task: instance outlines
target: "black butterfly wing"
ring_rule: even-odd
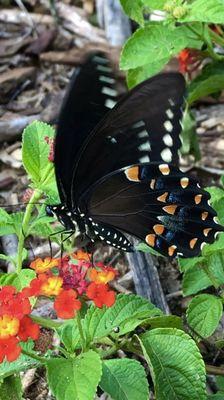
[[[61,201],[69,206],[71,205],[71,185],[74,167],[81,148],[86,138],[108,111],[116,103],[117,97],[117,93],[115,89],[115,79],[108,59],[103,53],[97,53],[89,56],[84,64],[75,70],[61,109],[56,136],[55,145],[55,158],[54,158],[57,183]]]
[[[158,161],[178,163],[178,150],[181,144],[179,135],[181,131],[182,108],[184,99],[185,87],[185,82],[183,76],[177,73],[167,73],[158,75],[145,81],[133,89],[120,101],[116,105],[105,117],[88,137],[85,142],[80,152],[74,171],[72,190],[73,194],[73,205],[77,204],[79,198],[82,193],[103,176],[128,165],[147,162]]]
[[[212,243],[215,239],[216,233],[224,230],[216,221],[216,214],[209,204],[210,195],[205,191],[201,189],[197,181],[179,170],[175,165],[152,163],[147,165],[136,165],[114,173],[105,177],[95,185],[80,199],[91,217],[99,226],[98,231],[103,223],[109,228],[117,229],[134,235],[165,256],[173,257],[178,254],[184,257],[192,257],[198,255],[204,243]],[[117,235],[112,244],[118,246]]]

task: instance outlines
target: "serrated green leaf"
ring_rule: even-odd
[[[131,88],[135,86],[141,82],[160,72],[170,59],[167,57],[158,61],[156,60],[153,61],[149,64],[144,65],[134,69],[130,69],[127,74],[127,83],[129,88]]]
[[[180,20],[183,22],[200,21],[202,22],[222,24],[224,23],[224,5],[223,0],[195,0],[190,4],[188,5],[187,10],[188,11],[186,15]]]
[[[30,269],[22,269],[20,273],[19,274],[15,273],[2,274],[0,277],[0,285],[4,286],[8,285],[12,285],[16,287],[18,291],[19,290],[20,290],[27,286],[29,286],[30,281],[36,277],[36,275],[34,271]]]
[[[125,13],[133,20],[134,20],[140,24],[140,25],[144,25],[143,8],[144,6],[142,0],[136,0],[134,3],[133,0],[120,0],[120,2],[122,6]]]
[[[11,216],[12,222],[16,235],[19,236],[20,234],[22,224],[24,216],[24,212],[18,212],[16,213],[12,213]]]
[[[22,387],[21,378],[18,376],[10,376],[6,378],[0,384],[0,399],[3,400],[22,400]]]
[[[93,400],[96,392],[96,389],[101,377],[102,367],[100,358],[98,354],[91,350],[81,354],[74,359],[52,359],[47,362],[47,373],[49,385],[57,400]]]
[[[214,332],[217,327],[222,316],[223,307],[221,299],[212,295],[206,294],[202,294],[193,298],[189,304],[187,310],[187,320],[190,326],[196,333],[205,338],[211,336]]]
[[[139,362],[135,360],[122,358],[124,359],[119,359],[107,360],[103,362],[103,370],[102,377],[100,382],[100,386],[104,391],[110,395],[112,399],[119,400],[148,400],[149,396],[148,382],[147,382],[145,370]]]
[[[4,274],[0,274],[0,286],[13,285],[14,280],[17,278],[17,273],[2,273]]]
[[[163,328],[176,328],[182,330],[183,330],[183,323],[182,318],[174,315],[165,315],[163,316],[153,317],[143,323],[142,325],[148,327],[148,329]]]
[[[84,328],[87,334],[89,341],[95,340],[96,341],[101,338],[106,336],[110,333],[112,333],[114,328],[119,327],[119,333],[116,335],[122,335],[133,330],[146,319],[157,315],[161,315],[162,311],[157,308],[151,303],[148,300],[136,295],[121,295],[123,294],[117,296],[115,304],[109,308],[103,307],[105,308],[100,309],[93,306],[89,308],[84,321]]]
[[[218,187],[214,187],[216,186],[212,187],[208,187],[204,189],[211,195],[211,199],[210,200],[211,204],[212,204],[222,199],[223,197],[224,199],[224,190]]]
[[[166,0],[142,0],[142,1],[146,8],[147,7],[151,9],[158,10],[163,10],[164,6],[164,4],[168,1]]]
[[[217,393],[212,395],[208,395],[207,400],[223,400],[224,398],[224,392],[219,392]]]
[[[156,23],[150,23],[145,27],[137,30],[126,43],[121,54],[120,66],[122,70],[134,69],[147,64],[148,65],[155,62],[155,60],[160,64],[164,59],[168,59],[177,54],[183,49],[187,47],[201,47],[202,42],[198,40],[198,37],[188,30],[186,26],[172,27]]]
[[[184,296],[187,296],[198,293],[200,291],[205,289],[210,286],[212,286],[212,282],[204,270],[200,265],[196,265],[196,266],[188,270],[184,273],[182,285],[183,293]]]
[[[147,362],[150,368],[152,377],[154,382],[155,391],[157,400],[206,400],[206,395],[205,378],[206,378],[204,362],[194,341],[184,332],[176,329],[166,328],[162,329],[154,329],[146,333],[141,336],[141,345]]]
[[[179,258],[178,261],[181,272],[185,272],[190,269],[194,268],[195,266],[199,265],[199,266],[206,262],[206,261],[205,257],[194,257],[189,259]]]
[[[57,329],[57,332],[62,342],[67,350],[71,353],[75,352],[74,351],[78,346],[80,338],[80,336],[76,321],[76,319],[72,319],[74,320],[67,322]]]
[[[216,383],[218,387],[219,390],[223,392],[224,392],[224,377],[222,376],[217,376],[216,379]]]
[[[22,153],[23,163],[24,166],[35,186],[44,191],[55,179],[54,174],[54,168],[53,163],[48,160],[49,153],[50,149],[49,145],[46,141],[46,137],[53,139],[55,134],[54,129],[47,124],[39,121],[34,121],[24,130],[23,135]]]
[[[201,98],[220,91],[224,88],[224,77],[223,62],[216,63],[212,63],[205,66],[202,71],[201,74],[191,81],[188,87],[188,103],[191,104]],[[224,9],[224,3],[223,6]]]

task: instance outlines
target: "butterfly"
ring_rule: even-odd
[[[178,73],[163,73],[148,79],[131,90],[119,101],[112,69],[107,57],[100,52],[89,56],[83,65],[75,71],[61,110],[55,142],[55,157],[54,161],[56,178],[61,204],[46,206],[47,215],[56,216],[67,232],[74,232],[77,225],[80,231],[94,240],[100,240],[123,251],[134,251],[133,245],[124,233],[133,235],[161,254],[171,258],[177,255],[184,257],[192,257],[198,255],[205,243],[213,243],[218,232],[224,231],[223,227],[217,223],[216,213],[209,204],[210,195],[202,189],[196,179],[181,171],[178,166],[178,151],[181,145],[180,135],[185,93],[186,89],[183,76]]]

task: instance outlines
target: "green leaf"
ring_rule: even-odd
[[[46,141],[46,137],[53,139],[55,135],[54,129],[50,126],[45,123],[37,121],[34,121],[24,130],[23,135],[22,156],[23,160],[23,164],[26,170],[34,184],[37,187],[41,190],[45,191],[45,189],[55,181],[54,171],[54,167],[53,163],[48,160],[50,148],[49,144]]]
[[[22,400],[22,385],[20,377],[16,376],[10,376],[6,378],[0,384],[0,399],[3,400]]]
[[[149,400],[149,393],[148,384],[145,371],[141,364],[137,360],[128,359],[122,358],[124,359],[119,359],[107,360],[103,362],[103,371],[100,385],[101,389],[110,395],[112,399],[119,400]]]
[[[222,376],[217,376],[216,379],[216,383],[218,387],[219,390],[224,392],[224,377]]]
[[[224,77],[223,62],[218,62],[216,63],[212,63],[205,66],[202,71],[201,74],[191,81],[188,87],[188,103],[191,104],[201,98],[212,94],[218,92],[224,88]],[[224,2],[223,7],[224,9]]]
[[[146,7],[156,10],[163,10],[164,6],[167,1],[168,0],[142,0],[142,1],[145,6]]]
[[[0,379],[3,379],[16,373],[40,366],[40,362],[34,359],[23,354],[21,354],[19,358],[15,361],[11,362],[5,361],[1,363],[0,364]],[[32,341],[28,341],[28,342],[22,344],[22,347],[28,351],[31,351],[34,345]]]
[[[96,392],[96,389],[101,377],[102,367],[100,358],[98,354],[91,350],[81,354],[74,359],[52,359],[47,362],[47,371],[49,386],[57,400],[93,400]]]
[[[78,346],[80,337],[79,332],[76,321],[74,318],[73,320],[66,323],[57,329],[57,332],[62,342],[66,348],[70,353],[73,353],[74,351]]]
[[[12,285],[16,287],[19,290],[23,289],[24,287],[29,286],[30,281],[36,277],[36,275],[34,271],[30,269],[22,269],[20,273],[19,274],[15,273],[11,273],[5,274],[0,275],[0,285],[4,286],[8,285]]]
[[[147,362],[150,368],[155,390],[155,396],[157,400],[206,400],[205,379],[205,366],[197,346],[193,340],[184,332],[176,329],[166,328],[162,329],[155,329],[142,335],[141,338],[141,345]]]
[[[143,242],[140,243],[136,246],[135,247],[136,250],[141,251],[143,252],[152,254],[157,256],[164,257],[163,255],[162,255],[152,248],[145,243]]]
[[[183,330],[183,323],[182,318],[174,315],[164,315],[166,316],[153,317],[148,320],[147,319],[145,323],[141,324],[148,327],[148,329],[161,328],[176,328],[182,330]]]
[[[12,222],[16,235],[18,236],[20,235],[21,227],[23,220],[24,216],[24,212],[18,212],[16,213],[12,213],[11,216]]]
[[[0,208],[0,236],[6,235],[10,234],[15,233],[15,229],[14,228],[12,219],[11,214],[9,214],[2,208]]]
[[[182,22],[200,21],[202,22],[222,24],[224,23],[224,5],[223,0],[195,0],[189,5],[188,6],[188,11],[184,18],[181,19]]]
[[[212,286],[212,281],[211,281],[206,273],[203,268],[198,265],[197,265],[193,268],[188,270],[184,273],[182,287],[184,296],[188,296],[197,293],[202,290],[206,289],[207,287]]]
[[[148,64],[138,67],[134,69],[130,69],[127,74],[127,83],[129,88],[131,88],[135,86],[141,82],[160,72],[170,59],[167,57],[157,61],[157,60],[152,61],[150,64]]]
[[[188,306],[187,313],[187,320],[190,326],[196,333],[205,338],[206,338],[212,335],[217,327],[222,316],[223,307],[221,299],[212,295],[208,294],[202,294],[197,296],[192,299]]]
[[[196,133],[196,121],[194,116],[192,112],[188,111],[184,113],[184,115],[182,123],[183,125],[183,129],[181,133],[182,143],[181,151],[182,155],[193,155],[196,161],[200,160],[201,157],[197,134]]]
[[[120,67],[124,70],[133,69],[148,64],[155,63],[155,59],[159,64],[165,59],[169,59],[180,52],[183,49],[187,47],[199,47],[200,49],[202,43],[198,41],[197,36],[191,33],[187,27],[182,26],[176,27],[172,27],[151,22],[145,27],[137,30],[126,43],[121,54]]]
[[[141,25],[144,25],[143,8],[144,7],[143,2],[142,0],[135,0],[135,2],[132,1],[134,0],[120,0],[122,6],[124,11],[131,19],[136,21],[137,22]]]
[[[217,393],[212,395],[208,395],[207,400],[223,400],[224,398],[224,392],[219,392]]]
[[[148,300],[136,295],[124,295],[122,294],[117,296],[116,302],[112,307],[99,309],[94,306],[90,307],[86,315],[84,322],[84,328],[87,334],[89,341],[95,340],[96,341],[101,338],[106,336],[110,333],[113,333],[113,328],[119,327],[119,332],[117,335],[122,335],[133,330],[146,319],[162,314],[162,311],[157,308],[151,303]]]
[[[205,189],[211,196],[211,200],[210,198],[211,204],[212,204],[224,198],[224,190],[218,187],[212,186],[213,187],[209,187]]]

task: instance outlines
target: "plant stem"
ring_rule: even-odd
[[[77,325],[79,332],[81,340],[82,350],[84,352],[86,348],[86,343],[84,334],[82,324],[80,315],[79,311],[77,311],[76,318]]]
[[[54,328],[58,328],[63,325],[63,322],[58,321],[56,320],[52,320],[49,318],[45,318],[33,315],[30,315],[31,319],[35,322],[42,326],[42,327],[54,329]]]
[[[35,203],[41,198],[42,194],[41,190],[35,189],[29,201],[25,211],[23,220],[20,233],[19,236],[18,244],[17,259],[17,267],[16,272],[18,273],[22,270],[23,252],[24,244],[30,220],[33,209],[36,205],[32,203]]]
[[[223,37],[219,35],[211,29],[209,27],[209,33],[211,37],[212,41],[213,41],[221,46],[224,46],[224,39]]]
[[[48,359],[44,357],[39,356],[36,354],[32,352],[30,352],[26,350],[22,349],[22,353],[42,363],[45,363]]]
[[[206,369],[207,373],[213,375],[217,375],[224,376],[224,368],[214,366],[206,364]]]

